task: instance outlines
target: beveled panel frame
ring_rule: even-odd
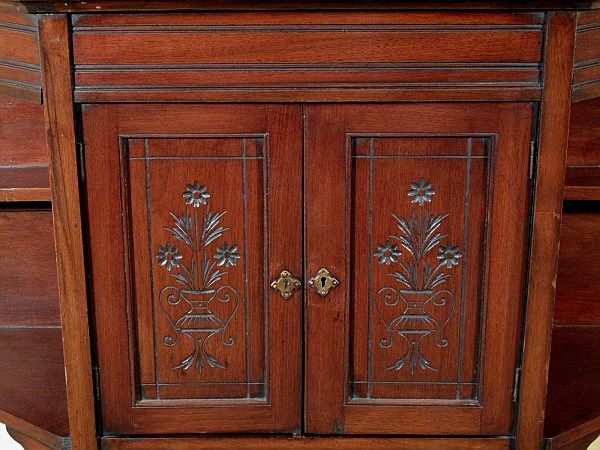
[[[120,171],[121,189],[120,203],[128,214],[123,215],[124,248],[132,249],[133,237],[131,203],[131,195],[128,191],[129,165],[132,161],[143,161],[146,183],[146,207],[148,228],[148,244],[152,241],[152,226],[150,218],[152,209],[150,177],[150,161],[184,160],[221,161],[241,161],[242,169],[242,190],[241,195],[244,206],[244,245],[245,250],[247,239],[247,192],[246,179],[247,160],[256,160],[260,162],[263,178],[263,197],[268,181],[268,167],[269,163],[267,134],[228,134],[165,134],[119,135],[121,159]],[[158,365],[159,339],[157,328],[157,317],[166,305],[154,286],[155,270],[153,247],[148,249],[151,261],[149,278],[153,300],[152,312],[155,382],[151,384],[138,383],[139,373],[132,377],[132,391],[137,393],[131,406],[139,405],[169,407],[176,406],[178,398],[160,397],[161,390],[177,391],[177,387],[194,386],[199,390],[201,385],[217,387],[246,385],[246,394],[238,397],[215,397],[199,398],[185,397],[178,400],[205,402],[213,404],[235,398],[250,400],[259,403],[267,403],[268,377],[266,372],[261,382],[250,382],[248,331],[248,279],[247,254],[243,256],[243,261],[245,286],[237,301],[236,312],[243,305],[245,335],[244,339],[246,366],[246,382],[213,382],[189,381],[178,383],[161,382]],[[163,141],[178,140],[220,140],[231,139],[240,141],[241,156],[153,156],[149,154],[151,142],[157,140]],[[131,287],[127,312],[129,319],[130,364],[134,372],[139,368],[134,359],[139,352],[134,343],[138,343],[133,324],[136,320],[134,294],[134,256],[125,254],[123,269],[128,278],[127,285]],[[251,156],[246,155],[247,140],[261,141],[262,151],[260,156],[255,155]],[[133,156],[129,155],[130,143],[143,143],[144,156]],[[193,358],[188,363],[220,364],[218,360],[212,361],[213,355],[199,358]],[[263,265],[263,279],[268,280],[268,249],[265,242]],[[268,320],[265,320],[264,366],[268,366],[267,354],[268,342]],[[264,197],[263,230],[268,229],[268,204]],[[267,287],[263,285],[264,319],[268,319]],[[164,336],[165,340],[178,336],[179,332],[173,330],[173,335]],[[223,335],[227,330],[227,323],[222,331]],[[147,398],[146,394],[153,394],[154,398]],[[183,297],[179,296],[178,303],[183,301]],[[211,300],[219,300],[218,295]],[[205,342],[212,336],[208,336]]]
[[[495,162],[499,133],[346,133],[346,180],[352,180],[353,162],[358,159],[369,159],[369,256],[369,308],[367,359],[366,396],[352,396],[353,385],[361,381],[353,380],[348,372],[348,394],[344,404],[351,405],[380,403],[409,404],[436,404],[441,398],[418,396],[418,398],[398,397],[388,398],[371,396],[371,385],[379,383],[403,385],[456,385],[456,398],[446,400],[447,404],[481,407],[483,399],[479,395],[481,353],[482,349],[480,341],[477,350],[476,378],[472,381],[462,381],[462,360],[464,332],[467,259],[469,244],[467,237],[469,229],[469,211],[471,195],[472,160],[484,160],[483,172],[486,184],[483,201],[485,221],[482,231],[480,281],[478,310],[479,308],[478,333],[485,329],[485,308],[487,297],[485,286],[489,267],[486,258],[489,247],[489,232],[488,225],[491,212],[488,207],[493,203],[493,191]],[[458,313],[459,325],[458,359],[456,381],[415,381],[379,382],[371,379],[372,357],[372,347],[377,340],[372,335],[372,321],[377,319],[376,311],[381,314],[374,302],[375,292],[371,283],[373,259],[375,247],[372,235],[373,221],[373,172],[375,161],[388,159],[419,160],[465,160],[465,184],[462,246],[459,246],[458,258],[463,262],[458,277],[460,277],[460,295],[457,303],[446,307],[452,308],[444,322],[436,332],[440,333],[449,325],[454,313]],[[465,140],[465,154],[436,154],[434,149],[430,154],[411,154],[375,155],[372,150],[376,139],[437,139]],[[353,150],[357,139],[369,141],[369,155],[356,154]],[[440,306],[445,307],[447,302],[454,302],[458,299],[442,298]],[[438,334],[441,343],[439,347],[446,347],[448,343],[443,335]],[[355,204],[351,200],[353,186],[348,189],[347,204]],[[347,223],[352,224],[352,209],[348,208]],[[467,387],[466,391],[472,397],[463,398],[461,386]],[[352,359],[351,343],[347,342],[347,355]],[[412,203],[418,200],[419,191],[415,191]],[[422,355],[425,360],[420,363],[427,365],[431,363]],[[474,149],[474,141],[478,142],[479,149]],[[428,184],[435,185],[435,180],[430,179]],[[433,200],[422,198],[424,204]],[[349,279],[355,278],[355,273],[350,273]],[[403,193],[404,186],[397,188]],[[454,211],[444,211],[449,215]],[[354,366],[348,362],[349,369]],[[348,281],[353,287],[355,282]],[[436,370],[433,366],[426,369]],[[431,192],[436,193],[433,186]],[[399,218],[392,212],[395,219]],[[353,239],[348,235],[349,242]],[[407,357],[414,354],[406,353]],[[444,291],[437,291],[437,295]],[[419,351],[418,344],[415,351]],[[435,297],[428,301],[434,301]],[[350,303],[356,300],[350,299]]]

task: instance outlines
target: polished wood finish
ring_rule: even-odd
[[[523,124],[533,124],[533,106],[526,104],[493,103],[477,104],[448,104],[337,106],[307,106],[305,131],[307,152],[305,169],[306,261],[305,273],[312,274],[324,266],[342,283],[323,299],[308,287],[306,291],[306,431],[318,434],[458,434],[501,435],[510,433],[513,404],[513,382],[518,351],[519,328],[526,263],[526,228],[529,199],[528,176],[531,129]],[[403,292],[401,283],[390,281],[389,272],[402,271],[391,259],[379,264],[375,257],[386,239],[398,244],[395,251],[409,253],[408,247],[401,245],[395,217],[424,216],[430,214],[449,214],[438,231],[443,234],[432,258],[445,257],[439,245],[455,245],[462,256],[448,260],[445,285],[431,288],[436,295],[427,311],[411,305],[413,292]],[[432,184],[435,198],[422,209],[411,203],[410,188],[422,177]],[[419,270],[409,290],[427,294],[428,284],[418,282],[423,275]],[[405,352],[406,361],[393,364]],[[431,334],[430,339],[414,337]]]
[[[25,167],[39,167],[48,165],[48,149],[46,138],[43,106],[21,99],[4,96],[0,96],[0,167],[12,166]]]
[[[565,183],[565,200],[600,200],[600,131],[600,98],[594,98],[573,104],[571,110],[569,145],[567,155],[567,171]]]
[[[569,131],[569,136],[567,158],[567,164],[571,167],[589,167],[600,166],[600,98],[592,99],[572,104]]]
[[[15,429],[7,427],[7,433],[16,441],[28,450],[45,450],[57,448],[50,445],[45,442],[39,440],[35,437],[24,433]]]
[[[564,200],[600,200],[600,164],[593,166],[567,166],[565,182],[565,189]]]
[[[68,429],[61,335],[58,306],[56,272],[52,228],[52,217],[49,209],[26,209],[0,208],[0,308],[0,380],[0,410],[10,415],[6,423],[21,431],[24,423],[30,423],[58,436],[67,436]]]
[[[50,201],[50,194],[48,172],[48,154],[44,122],[43,106],[24,100],[4,96],[0,96],[0,202],[37,201]]]
[[[0,331],[0,356],[2,360],[0,367],[0,410],[59,436],[65,436],[69,434],[67,415],[65,385],[60,327],[55,326],[37,327],[27,327],[19,326],[9,327],[1,326]]]
[[[26,120],[0,120],[11,133],[1,154],[17,162],[0,165],[0,201],[49,200],[46,161],[36,162],[41,121],[27,128],[39,110],[39,78],[43,72],[46,122],[52,160],[51,178],[70,426],[75,449],[116,448],[244,446],[316,448],[378,445],[411,448],[541,448],[562,194],[571,199],[597,199],[598,164],[595,160],[594,101],[583,101],[600,94],[597,50],[599,14],[594,1],[395,2],[294,1],[278,4],[264,0],[150,1],[95,0],[91,2],[0,0],[0,58],[21,61],[0,65],[0,91],[28,98],[33,107],[17,106]],[[446,282],[449,293],[461,289],[461,307],[445,322],[450,297],[432,302],[437,313],[419,314],[419,302],[389,316],[368,308],[371,289],[394,280],[385,273],[398,256],[384,240],[394,228],[386,208],[407,215],[413,206],[402,187],[418,173],[431,179],[436,193],[426,207],[442,213],[440,198],[450,211],[441,229],[462,254]],[[182,297],[166,297],[176,316],[164,315],[155,295],[168,280],[187,283],[178,267],[178,251],[159,250],[182,230],[168,231],[173,198],[183,203],[181,183],[195,172],[210,181],[210,202],[228,213],[220,218],[237,247],[205,253],[228,268],[222,279],[243,289],[245,315],[227,322],[232,340],[223,333],[221,312],[190,313],[207,305],[196,286],[183,293],[192,310],[184,310]],[[55,376],[60,328],[51,322],[34,333],[18,327],[23,344],[9,332],[1,342],[20,377],[9,384],[20,390],[32,380],[14,346],[33,356],[46,348],[32,344],[45,332],[52,348],[40,358],[43,370]],[[309,289],[284,301],[268,284],[286,269],[304,283],[323,267],[339,280],[326,298]],[[597,419],[566,413],[547,441],[557,448],[576,448],[592,437]],[[596,316],[589,292],[567,280],[564,306],[556,307],[563,324],[591,324]],[[577,250],[592,231],[595,215],[568,210],[564,255]],[[468,152],[479,152],[469,168],[472,196],[460,202],[465,144]],[[195,436],[189,433],[287,432],[287,436]],[[10,430],[26,445],[36,447],[40,439],[14,423]],[[565,162],[571,95],[582,105],[574,108],[566,183]],[[366,435],[354,439],[290,437],[307,433]],[[180,347],[169,345],[169,331],[189,330]],[[551,378],[549,409],[565,391]],[[13,309],[9,300],[0,303],[18,321],[28,301]],[[194,335],[210,331],[222,335],[202,346]],[[251,136],[230,133],[249,124],[263,130]],[[419,149],[435,157],[435,163],[410,160]],[[98,363],[101,388],[94,393],[91,365]],[[558,340],[555,354],[568,355],[568,339]],[[51,317],[42,300],[32,319]],[[27,223],[27,236],[44,237],[44,230]],[[189,134],[216,126],[224,136]],[[402,157],[402,166],[367,154]],[[581,261],[562,260],[573,269],[590,258],[581,250]],[[460,375],[460,387],[444,384],[451,373]],[[19,241],[17,251],[35,256],[33,247]],[[229,220],[247,202],[246,219]],[[203,358],[184,359],[196,344]],[[77,11],[72,15],[27,16],[58,11]],[[438,342],[425,339],[443,323]],[[197,382],[218,383],[223,372],[228,382],[215,388]],[[530,140],[538,143],[530,171]],[[77,139],[86,138],[79,162]],[[172,216],[183,230],[188,218]],[[521,338],[523,371],[518,388]],[[406,337],[421,333],[419,346]],[[233,305],[229,296],[220,302],[225,309]],[[42,65],[36,51],[38,26]],[[163,131],[177,130],[178,136],[163,137]],[[92,289],[86,292],[86,275],[91,275]],[[392,177],[378,176],[380,164]],[[260,166],[270,148],[270,164]],[[239,181],[251,189],[239,194]],[[385,332],[398,338],[388,345]],[[364,198],[371,185],[372,204]],[[471,221],[460,226],[468,210]],[[245,373],[245,386],[235,385]],[[36,215],[22,210],[22,219]]]
[[[459,450],[482,449],[498,450],[510,448],[510,440],[506,438],[476,438],[472,439],[456,438],[426,438],[417,440],[409,438],[360,437],[354,438],[304,437],[221,437],[191,438],[138,438],[134,439],[106,437],[102,439],[103,448],[110,450],[140,450],[160,448],[176,448],[182,450],[214,450],[226,448],[247,448],[267,450],[296,449],[334,450],[375,448],[382,450],[437,450],[441,448],[449,450]]]
[[[560,438],[564,442],[596,432],[596,438],[600,433],[600,423],[597,419],[600,415],[600,380],[598,376],[600,369],[600,329],[597,325],[588,327],[555,327],[553,333],[551,363],[549,377],[547,412],[547,418],[545,426],[545,436],[549,438],[560,436],[580,427],[580,429]]]
[[[222,13],[153,15],[75,15],[73,27],[76,99],[83,102],[134,101],[380,101],[392,98],[406,100],[430,96],[450,96],[454,99],[490,98],[502,99],[539,98],[541,83],[540,69],[543,17],[539,14],[436,13],[432,12],[404,13],[275,13]]]
[[[577,18],[576,41],[575,45],[574,58],[573,99],[576,102],[600,96],[600,53],[598,49],[600,42],[600,11],[583,11],[578,13]]]
[[[295,11],[301,9],[315,10],[332,9],[344,10],[387,9],[396,9],[400,7],[398,3],[392,0],[381,0],[375,3],[367,0],[360,0],[352,2],[333,0],[294,0],[283,3],[266,0],[246,0],[242,1],[222,0],[213,0],[200,3],[192,0],[137,0],[133,1],[115,0],[97,0],[84,2],[77,0],[60,1],[56,0],[1,0],[0,7],[10,10],[25,11],[32,13],[55,13],[111,11],[117,12],[162,11],[182,11],[223,10],[234,11],[245,10],[270,11],[274,9]],[[499,0],[491,1],[471,0],[458,2],[454,0],[430,1],[420,1],[410,0],[401,2],[401,8],[405,10],[420,10],[424,9],[447,10],[564,10],[597,8],[600,4],[595,0]]]
[[[1,209],[0,214],[0,283],[0,326],[60,326],[54,246],[52,228],[52,219],[50,210],[10,210]]]
[[[84,108],[83,119],[86,154],[86,194],[91,274],[104,430],[116,434],[147,434],[272,431],[289,432],[301,429],[301,303],[299,290],[288,300],[267,285],[284,270],[301,277],[301,143],[301,118],[299,106],[242,105],[92,106]],[[201,245],[204,255],[188,251],[185,239],[178,238],[168,231],[175,217],[190,217],[189,246]],[[178,248],[169,251],[182,257],[172,268],[165,253],[168,241]],[[236,247],[232,261],[218,257],[228,243]],[[212,229],[207,211],[226,213]],[[195,189],[204,195],[197,203],[185,198]],[[215,270],[227,272],[214,283],[208,282]],[[209,304],[203,310],[192,306],[202,299]],[[203,267],[203,276],[194,275],[194,267]],[[172,281],[176,273],[185,278],[183,282]]]
[[[516,444],[519,449],[540,448],[542,441],[547,379],[550,351],[551,330],[556,282],[557,265],[568,134],[572,78],[573,50],[575,30],[575,18],[572,13],[556,12],[548,15],[544,64],[545,68],[544,96],[541,103],[537,158],[535,176],[535,191],[530,249],[528,290],[526,308],[521,381]]]
[[[69,438],[58,436],[50,432],[43,428],[34,425],[26,421],[0,410],[0,421],[7,426],[7,430],[10,435],[28,450],[32,446],[46,446],[40,448],[49,449],[55,449],[57,450],[68,449],[69,445]]]
[[[562,225],[554,319],[554,326],[573,325],[600,325],[600,299],[598,295],[600,288],[600,269],[597,262],[598,248],[600,248],[600,202],[567,202],[563,213],[564,217]]]
[[[37,16],[10,12],[0,10],[0,94],[18,97],[39,103],[41,102],[41,72],[39,54]]]
[[[596,418],[583,424],[570,429],[568,431],[546,440],[548,450],[587,450],[591,447],[590,445],[600,437],[600,415]]]
[[[42,63],[44,78],[44,99],[46,123],[49,131],[50,173],[57,260],[58,288],[60,302],[67,386],[69,426],[73,449],[86,450],[96,448],[96,434],[88,317],[86,281],[83,248],[79,190],[79,175],[75,135],[72,89],[70,74],[70,56],[67,17],[62,15],[47,15],[40,20],[40,32]]]

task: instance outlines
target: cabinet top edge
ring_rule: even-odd
[[[218,10],[223,11],[299,10],[303,9],[310,10],[432,10],[475,10],[532,11],[555,10],[584,10],[600,8],[600,0],[498,0],[476,1],[436,0],[421,1],[407,0],[299,0],[279,1],[273,0],[135,0],[131,1],[113,0],[0,0],[0,10],[6,10],[34,14],[57,13],[106,12],[192,11]]]

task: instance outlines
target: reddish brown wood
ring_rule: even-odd
[[[300,428],[301,392],[301,304],[299,291],[287,301],[267,285],[285,269],[301,278],[301,118],[298,106],[232,105],[130,106],[86,106],[84,116],[90,256],[104,427],[112,432],[151,434],[267,431],[289,432]],[[176,333],[169,323],[180,324],[190,307],[172,287],[165,291],[176,295],[169,306],[162,288],[176,283],[160,263],[160,249],[167,241],[176,245],[188,270],[193,255],[182,240],[175,239],[165,228],[173,226],[171,213],[181,216],[186,210],[197,224],[208,207],[213,211],[228,211],[219,224],[228,229],[212,244],[203,239],[208,262],[218,260],[216,247],[235,242],[240,259],[235,266],[221,266],[228,273],[211,288],[230,286],[238,291],[239,310],[212,300],[210,310],[221,321],[231,318],[222,342],[216,335],[204,348],[227,367],[210,367],[207,358],[193,359],[196,365],[179,367],[194,348],[187,336]],[[186,209],[182,192],[196,181],[211,193],[206,202]],[[190,277],[182,289],[208,289],[206,278]],[[164,345],[169,335],[183,340],[174,346]],[[244,381],[263,382],[267,385],[240,386]],[[181,273],[184,269],[174,268],[170,274]],[[192,333],[194,341],[205,335]],[[222,345],[231,335],[231,345]],[[200,384],[225,382],[234,384]]]
[[[565,193],[564,198],[567,200],[600,200],[600,165],[592,166],[567,166],[565,182]]]
[[[409,438],[403,438],[363,437],[359,438],[307,437],[267,437],[245,436],[247,437],[167,438],[140,438],[132,439],[107,437],[102,439],[103,446],[108,450],[116,450],[127,449],[136,450],[160,448],[175,448],[183,450],[199,449],[206,450],[241,447],[265,450],[298,449],[334,450],[375,448],[383,450],[409,449],[414,450],[437,450],[441,448],[451,450],[487,449],[494,450],[508,449],[511,441],[507,438],[426,438],[417,440]]]
[[[572,104],[569,130],[570,131],[568,144],[567,163],[571,166],[600,166],[600,99],[596,98]]]
[[[46,141],[43,106],[37,104],[5,96],[0,96],[0,167],[7,166],[48,166],[48,149]]]
[[[520,310],[526,258],[525,243],[527,205],[529,201],[527,185],[530,130],[522,125],[534,121],[530,104],[424,105],[317,106],[307,108],[306,137],[306,273],[311,276],[321,267],[327,267],[342,283],[324,299],[310,289],[306,290],[306,428],[310,433],[411,434],[504,434],[510,432],[513,381],[518,345]],[[428,371],[419,366],[413,376],[407,367],[397,371],[384,370],[409,349],[400,336],[392,354],[379,342],[389,338],[378,316],[377,290],[388,284],[399,290],[403,286],[388,279],[389,267],[369,263],[381,242],[399,232],[391,215],[408,216],[412,207],[407,191],[422,176],[432,183],[441,204],[430,206],[435,214],[449,213],[448,224],[438,230],[462,250],[467,267],[443,286],[456,294],[456,311],[439,340],[448,338],[448,346],[441,350],[434,339],[421,346],[437,370]],[[348,381],[364,379],[365,353],[369,347],[364,335],[372,330],[371,352],[373,380],[410,383],[393,391],[392,386],[374,386],[370,397],[357,386],[349,392]],[[469,174],[470,194],[466,196],[466,160],[455,157],[467,154],[470,147],[474,158],[489,155],[490,167],[485,159],[472,159]],[[445,156],[449,159],[376,159],[393,154]],[[409,385],[413,382],[449,383],[462,379],[464,388],[444,389],[445,385]],[[368,155],[372,145],[374,174],[370,180],[368,158],[352,161],[349,154]],[[432,313],[440,326],[450,313]],[[470,221],[465,226],[466,202],[470,211]],[[462,288],[465,293],[464,307],[460,306]],[[368,217],[373,212],[371,229]],[[508,276],[514,283],[504,283]]]
[[[48,174],[48,155],[45,132],[43,110],[41,105],[0,95],[0,201],[50,201],[50,196]]]
[[[334,0],[317,1],[311,0],[295,0],[283,3],[276,3],[264,0],[245,0],[241,2],[228,0],[212,0],[200,4],[191,0],[153,0],[149,1],[95,0],[91,2],[46,0],[3,0],[0,5],[4,9],[37,13],[69,12],[126,11],[160,11],[237,10],[291,10],[314,9],[318,10],[329,9],[355,10],[374,9],[393,9],[399,7],[398,3],[390,0],[383,0],[375,3],[364,0],[356,1],[351,3]],[[496,0],[492,2],[478,1],[465,1],[446,0],[425,2],[411,1],[402,2],[401,9],[414,10],[425,9],[448,10],[556,10],[587,9],[597,7],[597,2],[593,0],[530,0],[526,1],[508,0]]]
[[[30,449],[26,444],[38,445],[42,444],[47,446],[41,448],[61,449],[68,448],[69,438],[58,436],[42,428],[36,426],[26,421],[0,410],[0,421],[7,426],[7,430],[11,436],[27,449]]]
[[[572,59],[575,28],[575,18],[572,13],[549,13],[546,33],[545,74],[544,96],[541,105],[534,206],[529,267],[529,272],[524,341],[519,411],[517,426],[517,448],[539,448],[542,442],[548,366],[549,362],[551,331],[555,290],[564,180],[570,104],[570,89],[572,78]]]
[[[4,11],[0,11],[0,93],[23,98],[40,103],[41,99],[41,71],[40,67],[37,20],[36,16]]]
[[[195,102],[222,103],[251,102],[259,103],[268,102],[295,103],[386,102],[401,102],[470,101],[538,101],[541,97],[541,88],[536,86],[532,87],[503,87],[489,88],[484,85],[478,85],[474,87],[458,86],[450,88],[428,87],[415,87],[405,86],[394,90],[386,87],[361,89],[343,88],[331,88],[297,89],[293,86],[283,89],[271,88],[249,89],[206,89],[202,88],[174,89],[121,90],[93,91],[76,90],[75,100],[82,103],[125,102],[180,102],[184,103]]]
[[[598,376],[600,369],[600,330],[599,326],[589,327],[566,327],[554,328],[552,339],[552,352],[548,386],[547,415],[545,426],[545,437],[553,438],[569,431],[571,438],[590,434],[595,430],[600,435],[600,424],[597,420],[600,416],[600,380]],[[575,433],[571,432],[578,427],[583,427]],[[562,441],[568,441],[564,435]]]
[[[12,415],[59,436],[65,436],[69,434],[68,423],[60,327],[10,327],[2,326],[0,330],[0,357],[2,361],[0,368],[0,410]]]
[[[0,202],[49,202],[51,198],[47,168],[6,169],[0,168]]]
[[[495,12],[397,12],[398,5],[354,3],[340,8],[388,8],[388,11],[297,12],[317,6],[306,2],[271,5],[259,2],[244,4],[249,9],[291,9],[284,13],[97,14],[74,16],[74,87],[66,17],[44,16],[41,28],[45,74],[45,99],[53,161],[52,178],[71,423],[75,448],[95,448],[95,434],[75,136],[73,100],[89,102],[231,102],[237,105],[145,105],[85,106],[87,164],[90,235],[94,301],[100,349],[104,432],[157,434],[232,431],[300,431],[301,303],[282,300],[264,284],[286,268],[303,281],[324,265],[343,283],[324,300],[309,291],[306,306],[307,394],[306,422],[309,431],[322,433],[491,434],[511,435],[515,418],[511,391],[520,329],[528,198],[526,179],[533,106],[523,102],[540,100],[542,47],[546,49],[540,149],[523,375],[517,448],[539,448],[540,444],[556,250],[571,79],[574,15],[497,12],[510,6],[507,2],[428,5],[433,9],[492,8]],[[473,164],[474,195],[469,206],[474,222],[459,239],[471,241],[466,291],[465,329],[448,326],[448,353],[455,352],[458,337],[466,342],[460,371],[444,350],[429,344],[424,349],[436,364],[437,380],[456,369],[471,382],[479,364],[478,347],[482,346],[482,389],[462,386],[456,399],[445,386],[378,386],[366,407],[361,385],[348,392],[347,379],[362,380],[364,361],[364,262],[374,251],[360,236],[367,206],[351,188],[368,184],[365,169],[358,162],[352,178],[344,178],[344,134],[352,124],[393,131],[457,131],[460,136],[374,138],[378,151],[414,152],[401,144],[419,142],[432,152],[450,150],[470,132],[500,129],[500,137],[478,136],[471,142],[490,141],[488,149],[508,148],[498,153],[499,164],[489,169]],[[256,142],[274,139],[269,178],[257,168],[249,173],[250,224],[256,232],[246,240],[250,285],[250,337],[242,340],[258,354],[267,349],[268,359],[245,359],[236,346],[229,350],[232,374],[244,363],[252,374],[269,373],[271,386],[261,404],[260,387],[247,388],[243,402],[234,384],[217,388],[156,386],[157,376],[180,381],[186,377],[169,371],[187,353],[182,348],[152,354],[150,343],[165,336],[168,324],[152,312],[150,287],[159,288],[169,273],[150,279],[147,269],[155,261],[156,245],[166,233],[160,224],[147,236],[147,225],[170,207],[169,192],[181,195],[165,175],[180,181],[191,173],[208,173],[205,160],[167,165],[150,173],[158,206],[149,213],[142,203],[146,179],[140,158],[145,148],[161,157],[172,152],[199,156],[236,151],[241,138],[257,156],[266,148]],[[307,107],[308,264],[301,276],[300,234],[303,220],[300,203],[301,107],[290,105],[244,105],[239,102],[438,102],[421,104]],[[455,197],[458,169],[450,162],[426,166],[452,213],[447,223],[452,237],[460,227],[456,218],[465,209]],[[135,133],[205,131],[218,122],[233,130],[257,123],[268,137],[229,136],[222,142],[213,137],[180,136],[174,141]],[[45,169],[9,173],[14,181],[2,199],[46,198],[48,188],[31,184]],[[0,7],[92,10],[139,8],[140,3],[5,2]],[[396,178],[375,183],[376,202],[400,209],[406,197],[397,184],[418,168],[407,162]],[[241,179],[225,161],[221,170],[227,181],[212,200],[240,206],[240,197],[230,188]],[[422,446],[509,446],[508,439],[421,440]],[[144,3],[151,9],[233,9],[244,5],[212,2],[201,5],[184,2]],[[195,445],[191,437],[170,441],[163,437],[160,441],[106,439],[106,445]],[[594,65],[596,45],[578,36],[581,70]],[[573,196],[589,198],[593,185],[581,182],[582,170],[572,168]],[[595,37],[597,13],[579,16],[579,35]],[[511,10],[558,7],[554,2],[512,3]],[[266,193],[260,177],[281,187],[269,190],[269,210],[255,200]],[[263,212],[274,219],[275,232],[265,233],[258,220]],[[260,256],[266,242],[273,256],[265,277]],[[490,206],[484,202],[487,173],[506,175],[490,179]],[[325,447],[334,441],[297,441],[293,445]],[[366,440],[335,441],[337,446],[366,446]],[[267,290],[271,293],[268,313],[257,301]],[[227,223],[238,244],[242,222]],[[374,344],[373,354],[379,363],[390,356]],[[237,336],[248,325],[232,321],[231,330]],[[377,442],[414,448],[411,440]],[[484,104],[444,104],[440,101],[488,101]],[[373,230],[378,239],[386,227],[382,219]],[[387,277],[380,267],[371,274],[379,281]],[[424,8],[426,4],[403,3],[402,9]],[[243,281],[235,271],[226,276],[235,284]],[[132,159],[124,165],[120,151],[131,152]],[[494,227],[484,243],[486,221]],[[12,194],[17,183],[29,192]],[[256,440],[251,443],[265,446],[274,441]],[[264,332],[256,326],[271,318]],[[355,211],[345,216],[345,201]],[[17,51],[4,42],[1,51]],[[356,152],[366,142],[356,139]],[[395,376],[379,368],[383,378]],[[347,111],[360,112],[348,120]]]
[[[46,450],[54,448],[40,441],[34,437],[28,435],[15,429],[7,427],[7,431],[10,436],[16,441],[29,450]]]
[[[600,14],[596,11],[583,11],[578,13],[574,59],[573,100],[577,102],[599,96],[600,94],[600,53],[598,50],[598,44],[600,44]]]
[[[600,132],[600,102],[598,98],[587,100],[572,104],[570,125],[569,146],[567,154],[567,170],[565,184],[565,198],[569,200],[600,200]]]
[[[44,75],[44,103],[50,153],[50,173],[57,260],[58,287],[63,335],[68,401],[70,435],[74,449],[88,450],[96,448],[94,401],[87,306],[87,297],[80,207],[77,154],[75,136],[72,90],[70,74],[70,56],[67,18],[63,15],[47,15],[40,20],[40,32],[42,63]]]
[[[547,448],[550,450],[587,450],[592,447],[590,445],[600,437],[600,415],[597,418],[583,424],[554,437],[547,439]]]
[[[458,98],[491,96],[495,98],[534,96],[539,93],[542,25],[540,14],[516,15],[476,13],[340,13],[304,13],[223,13],[160,15],[85,15],[76,17],[74,23],[74,45],[76,96],[81,101],[167,101],[314,101],[383,100],[393,92],[398,100],[428,95],[428,91]]]
[[[50,210],[27,211],[11,210],[0,210],[0,279],[0,326],[60,326],[57,292],[56,269],[52,227],[52,219]]]
[[[600,291],[600,270],[597,263],[597,251],[600,246],[600,206],[598,202],[569,202],[565,206],[561,236],[554,321],[555,325],[600,325],[600,299],[598,295]]]

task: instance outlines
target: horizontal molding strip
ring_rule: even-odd
[[[592,24],[587,24],[578,26],[576,30],[577,33],[583,33],[600,29],[600,23],[590,23]]]
[[[576,63],[575,62],[574,68],[575,70],[580,69],[592,68],[595,67],[600,66],[600,59],[589,59],[591,60],[586,60]]]
[[[525,87],[536,88],[540,86],[539,82],[478,82],[460,83],[442,82],[422,83],[417,82],[413,83],[382,84],[378,83],[302,83],[273,85],[247,84],[229,84],[225,85],[209,84],[163,85],[94,85],[76,86],[75,92],[96,91],[156,91],[175,91],[191,89],[214,90],[255,90],[316,89],[417,89],[421,88],[440,90],[461,88],[468,89],[519,88]]]
[[[6,21],[0,21],[0,29],[2,29],[21,32],[38,36],[38,31],[37,27],[24,25]]]
[[[32,71],[37,73],[41,73],[41,66],[25,62],[14,60],[4,59],[0,59],[0,66],[2,66],[29,71]]]
[[[46,164],[26,164],[20,165],[10,164],[8,165],[0,165],[0,170],[13,169],[19,170],[26,169],[48,169],[50,165]]]
[[[33,91],[41,91],[41,84],[32,84],[4,78],[0,78],[0,84],[15,88],[17,89],[21,89]]]
[[[269,70],[276,70],[280,71],[293,70],[369,70],[377,69],[394,70],[462,70],[472,71],[479,70],[523,70],[542,71],[541,63],[477,63],[388,63],[384,62],[372,63],[356,62],[354,63],[334,63],[330,64],[292,63],[244,64],[126,64],[83,64],[75,65],[75,72],[118,72],[141,71],[206,71],[217,70],[221,71],[250,70],[262,71]]]
[[[302,24],[234,25],[167,25],[150,24],[144,25],[117,26],[113,25],[74,26],[73,34],[96,33],[155,33],[218,32],[241,32],[245,33],[258,32],[325,32],[329,31],[340,32],[361,32],[365,31],[376,32],[441,32],[504,31],[539,32],[543,29],[543,25],[503,24],[434,24],[430,25],[390,24],[314,24],[310,25]]]

